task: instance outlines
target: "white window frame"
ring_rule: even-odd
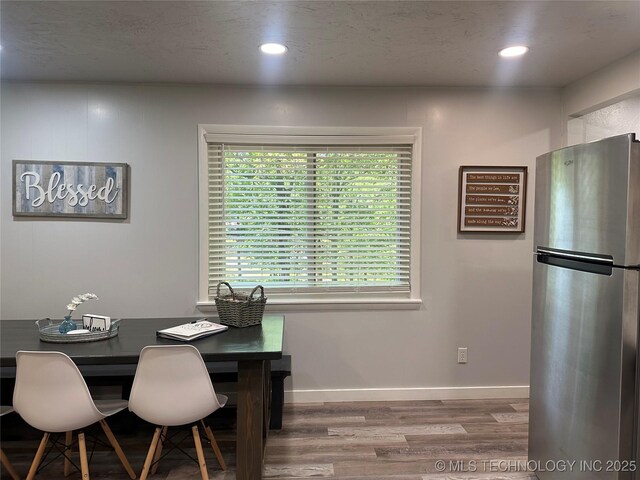
[[[422,127],[307,127],[198,124],[198,158],[199,222],[198,295],[197,308],[204,312],[215,311],[215,303],[209,299],[208,288],[208,160],[206,136],[213,136],[222,143],[231,143],[238,140],[259,142],[304,143],[304,137],[325,136],[336,142],[336,137],[347,136],[351,137],[358,136],[363,143],[380,141],[381,137],[401,137],[403,143],[411,143],[413,147],[412,161],[411,202],[410,291],[408,295],[391,292],[383,294],[379,293],[355,297],[351,294],[275,294],[267,292],[268,299],[267,310],[275,311],[326,310],[380,310],[384,309],[405,310],[419,309],[422,303],[421,296],[421,159]]]

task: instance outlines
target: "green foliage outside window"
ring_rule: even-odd
[[[221,279],[231,280],[237,286],[261,284],[276,287],[318,287],[399,286],[408,283],[409,260],[406,246],[409,234],[409,192],[410,162],[390,148],[359,153],[338,147],[329,151],[321,151],[305,148],[300,151],[270,147],[267,151],[249,151],[225,150],[223,157],[223,201],[221,221],[224,238],[224,264],[218,273]]]

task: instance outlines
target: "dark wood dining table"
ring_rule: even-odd
[[[262,478],[264,442],[265,402],[266,395],[269,361],[282,358],[284,326],[284,317],[280,315],[265,315],[260,325],[242,328],[231,327],[225,332],[191,342],[198,349],[205,362],[236,361],[238,365],[237,446],[236,450],[237,480],[252,480]],[[108,377],[124,365],[133,365],[137,363],[141,349],[146,345],[175,344],[180,342],[157,337],[156,330],[189,322],[195,318],[126,318],[121,320],[118,335],[110,339],[84,343],[49,343],[41,341],[34,320],[1,320],[0,325],[0,378],[5,379],[15,378],[16,352],[20,350],[61,351],[69,355],[82,371],[90,368],[92,375],[101,372]],[[216,321],[215,317],[210,317],[211,321]]]

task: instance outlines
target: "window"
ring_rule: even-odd
[[[203,147],[207,153],[201,157],[201,193],[202,222],[201,239],[206,242],[205,260],[201,265],[201,293],[205,303],[212,301],[219,281],[226,281],[243,291],[260,284],[266,288],[270,299],[312,298],[316,301],[342,299],[373,298],[383,296],[409,299],[415,294],[415,234],[412,213],[415,206],[415,135],[260,135],[208,133],[205,129]]]

